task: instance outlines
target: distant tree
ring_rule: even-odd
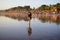
[[[57,8],[57,10],[60,10],[60,3],[58,3],[54,5],[50,5]]]
[[[46,5],[42,5],[40,8],[41,10],[45,10]]]
[[[30,6],[24,6],[25,9],[30,10]]]
[[[49,10],[50,8],[50,7],[46,5],[43,5],[37,9],[44,10]]]
[[[60,3],[57,3],[56,6],[59,11],[60,9]]]

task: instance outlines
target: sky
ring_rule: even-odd
[[[60,0],[0,0],[0,10],[8,9],[12,7],[23,6],[30,6],[31,8],[35,8],[33,7],[37,8],[42,5],[44,4],[48,5],[53,4],[60,3]]]

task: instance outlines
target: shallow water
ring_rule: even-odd
[[[57,22],[42,20],[37,18],[33,18],[29,21],[30,20],[26,21],[24,19],[20,20],[22,19],[19,20],[7,17],[3,16],[0,16],[0,40],[60,40],[60,20],[57,24]]]

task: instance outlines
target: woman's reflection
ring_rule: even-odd
[[[29,11],[28,18],[29,18],[28,25],[28,35],[30,36],[32,32],[32,30],[30,26],[31,14]]]
[[[30,19],[29,21],[28,32],[29,37],[30,36],[32,32],[32,30],[30,26]]]

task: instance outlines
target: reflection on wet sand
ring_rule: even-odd
[[[31,36],[32,32],[32,28],[30,26],[30,21],[29,19],[28,26],[28,36]]]
[[[5,33],[5,31],[7,30],[7,32],[6,35],[8,34],[7,38],[8,38],[8,36],[11,36],[12,37],[12,35],[13,35],[13,37],[17,37],[17,39],[19,38],[19,39],[22,38],[25,39],[25,38],[28,38],[28,40],[30,40],[30,39],[33,40],[33,38],[35,39],[36,38],[36,39],[40,39],[41,38],[43,40],[43,39],[47,39],[48,36],[48,39],[54,39],[54,38],[57,38],[58,39],[60,37],[60,32],[59,32],[60,30],[59,29],[60,29],[60,15],[52,15],[52,16],[48,16],[47,14],[46,16],[40,15],[39,14],[34,14],[34,17],[33,14],[32,15],[29,13],[29,15],[28,16],[25,16],[23,17],[23,16],[17,16],[15,17],[15,16],[6,16],[7,17],[11,18],[11,19],[14,19],[13,21],[12,20],[8,20],[8,22],[7,22],[9,25],[7,26],[7,24],[5,23],[6,25],[2,24],[2,25],[4,25],[4,27],[0,27],[0,28],[3,28],[3,29],[1,29],[0,31],[3,31],[4,30],[4,28],[6,29],[4,32],[1,33]],[[31,20],[31,18],[33,19],[33,18],[36,18],[38,21],[37,22],[33,20]],[[25,21],[27,21],[28,23],[28,28],[27,25]],[[24,22],[21,23],[21,21],[20,20],[23,20]],[[46,23],[46,22],[51,22],[52,24],[49,23]],[[10,24],[13,25],[14,27],[10,26]],[[26,27],[29,29],[25,30]],[[55,24],[59,24],[59,25],[55,25]],[[8,31],[10,29],[9,34]],[[11,30],[13,30],[11,34]],[[14,20],[16,20],[17,22],[14,21]],[[17,33],[17,36],[16,36],[16,33]],[[55,37],[55,35],[58,35]],[[21,24],[23,23],[24,25]],[[4,20],[4,18],[2,18]],[[11,23],[9,23],[10,21]],[[15,25],[14,23],[16,23]],[[34,23],[36,23],[36,25]],[[55,24],[53,24],[54,22]],[[20,25],[19,27],[18,25]],[[7,26],[7,28],[5,28]],[[26,34],[25,32],[27,32]],[[15,34],[14,36],[13,34]],[[34,23],[31,23],[34,22]],[[0,26],[1,26],[1,23]],[[4,35],[2,34],[4,36],[5,34]],[[37,15],[35,16],[35,15]],[[16,19],[18,19],[16,20]],[[39,21],[39,20],[41,20]],[[33,24],[31,25],[31,24]],[[11,29],[11,28],[13,28]],[[18,30],[18,29],[20,29]],[[12,33],[14,33],[12,34]],[[27,34],[27,33],[29,33]],[[18,35],[20,35],[18,36]],[[5,17],[5,16],[4,16]],[[18,21],[17,20],[18,20]],[[2,22],[1,22],[2,23]],[[4,23],[4,22],[3,22]],[[12,23],[12,24],[11,24]],[[37,26],[36,26],[37,25]],[[11,27],[11,28],[10,28]],[[33,28],[34,28],[34,29]],[[33,30],[32,29],[33,29]],[[20,32],[20,33],[19,33]],[[48,33],[47,33],[48,32]],[[41,33],[41,34],[40,34]],[[27,36],[28,35],[28,36]],[[1,37],[1,36],[0,36]],[[6,37],[6,36],[5,36]],[[14,39],[15,39],[15,38]]]

